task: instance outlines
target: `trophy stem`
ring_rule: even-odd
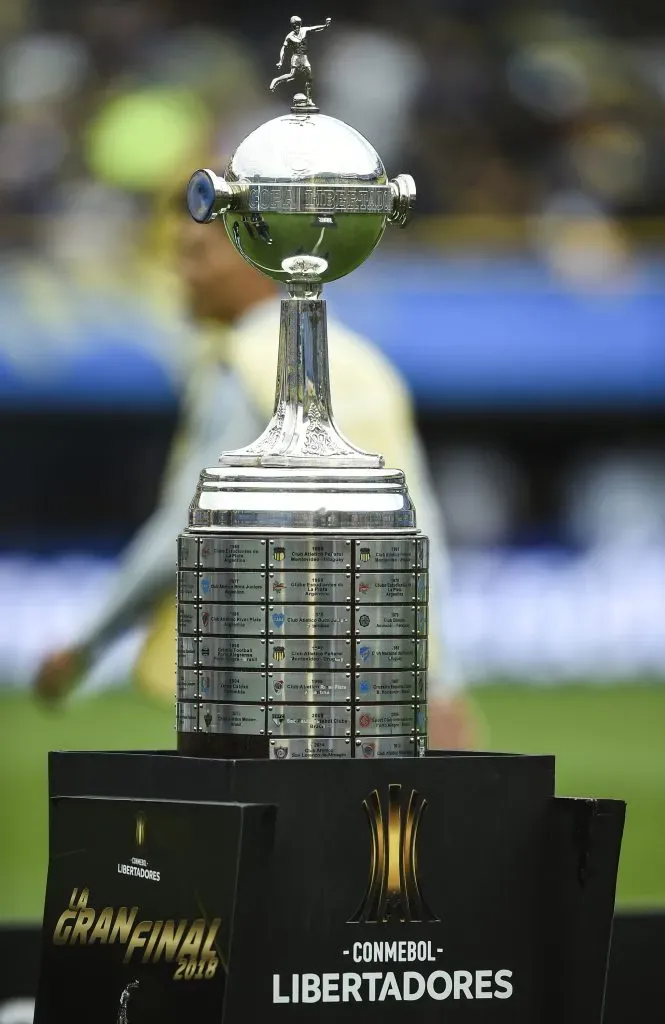
[[[281,302],[279,350],[273,418],[258,440],[244,448],[221,454],[221,465],[280,467],[346,468],[383,468],[384,462],[382,456],[363,452],[345,439],[336,426],[332,410],[328,350],[326,304],[322,298],[302,297],[292,294]]]

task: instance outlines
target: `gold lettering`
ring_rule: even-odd
[[[201,947],[205,934],[205,921],[202,919],[196,919],[191,925],[187,934],[182,943],[179,952],[179,957],[191,957],[193,960],[198,958]]]
[[[167,920],[164,924],[161,934],[154,953],[153,963],[158,962],[162,954],[165,953],[165,961],[172,962],[178,950],[179,944],[187,925],[187,920],[180,920],[176,929],[174,920]]]
[[[76,944],[77,940],[82,944],[87,944],[87,934],[93,923],[96,915],[94,909],[88,908],[89,909],[80,910],[72,931],[70,940],[70,944]]]
[[[69,907],[74,910],[83,909],[87,906],[89,895],[89,889],[84,889],[79,892],[78,888],[75,888],[72,892],[69,902]]]
[[[113,918],[113,909],[109,907],[105,907],[99,914],[93,930],[88,941],[90,945],[99,940],[102,944],[106,944],[109,940],[110,931]]]
[[[114,943],[119,939],[121,943],[127,942],[135,919],[138,912],[138,907],[133,907],[129,913],[126,907],[120,907],[117,911],[115,920],[110,933],[108,941],[110,944]]]
[[[142,960],[145,963],[149,962],[153,949],[164,921],[158,920],[154,924],[151,934],[146,945]]]
[[[57,945],[65,944],[68,942],[72,926],[66,923],[76,917],[76,911],[69,909],[63,912],[58,919],[53,935],[53,943]]]
[[[145,935],[152,930],[153,925],[153,921],[142,921],[135,926],[131,934],[123,960],[123,963],[127,963],[131,960],[134,950],[141,948],[145,945]]]
[[[200,956],[201,959],[209,959],[217,955],[213,947],[213,944],[221,923],[221,918],[214,918],[209,926],[207,935],[201,949]]]

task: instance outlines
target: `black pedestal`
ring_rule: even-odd
[[[263,1021],[462,1022],[509,1021],[513,1024],[594,1024],[601,1018],[624,809],[622,802],[554,798],[554,759],[494,754],[436,754],[420,759],[283,762],[198,759],[160,753],[57,753],[50,758],[51,843],[37,1024],[199,1021],[203,1024],[258,1024]],[[138,911],[124,933],[118,925],[118,907]]]

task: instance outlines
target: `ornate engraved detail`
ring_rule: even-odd
[[[390,185],[343,186],[318,186],[274,183],[276,184],[251,184],[248,189],[248,206],[250,211],[257,212],[331,214],[344,213],[389,214],[393,208],[393,193]]]
[[[254,455],[274,454],[278,451],[282,451],[285,446],[286,439],[284,430],[285,416],[285,405],[280,405],[276,411],[272,422],[261,437],[249,445],[233,454]],[[282,444],[276,443],[282,437]]]
[[[341,455],[345,456],[357,454],[350,446],[345,445],[328,419],[323,417],[319,406],[313,402],[308,411],[307,430],[301,448],[302,454],[327,455]]]

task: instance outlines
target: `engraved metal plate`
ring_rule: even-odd
[[[428,599],[428,574],[424,572],[422,573],[418,573],[417,579],[416,592],[417,602],[426,602]]]
[[[180,634],[196,634],[198,625],[198,606],[195,604],[179,603],[177,611],[178,625],[178,630]]]
[[[415,728],[415,709],[413,705],[376,705],[360,706],[355,710],[355,723],[356,735],[380,736],[382,735],[411,734]]]
[[[302,605],[270,605],[268,619],[268,630],[276,635],[300,637],[319,636],[343,636],[351,631],[351,613],[349,607],[320,604],[306,604]]]
[[[244,639],[211,637],[199,640],[199,656],[201,666],[231,669],[236,668],[250,668],[259,669],[265,667],[266,651],[266,643],[257,638],[242,638]]]
[[[404,572],[400,573],[375,573],[357,572],[355,579],[355,597],[357,602],[364,603],[391,603],[404,604],[414,600],[416,595],[416,574]]]
[[[416,658],[417,668],[426,669],[428,664],[428,648],[426,639],[418,639],[416,642]]]
[[[351,566],[351,542],[340,539],[319,539],[315,537],[303,539],[286,538],[280,539],[270,539],[269,544],[269,561],[272,568],[279,569],[312,570],[316,571],[329,570],[348,570]]]
[[[265,632],[265,606],[240,604],[201,604],[199,614],[199,631],[205,635],[258,636]]]
[[[349,673],[337,672],[313,673],[289,672],[281,673],[269,671],[267,692],[269,701],[276,703],[283,702],[306,703],[328,703],[349,701],[351,696],[351,678]]]
[[[178,638],[177,651],[177,655],[178,665],[184,667],[196,667],[198,660],[198,652],[197,641],[192,637],[183,637]]]
[[[381,540],[355,540],[356,566],[358,570],[381,570],[385,571],[412,570],[416,568],[417,560],[416,539],[385,539]]]
[[[349,641],[314,638],[308,639],[274,639],[270,641],[268,657],[272,668],[284,669],[317,670],[345,669],[350,668],[352,646]]]
[[[416,728],[418,732],[423,734],[427,733],[428,715],[427,705],[425,703],[417,705],[416,711]]]
[[[210,535],[202,538],[199,557],[202,568],[208,570],[223,569],[259,570],[265,567],[266,557],[266,541],[258,538],[248,537],[234,537],[215,535]]]
[[[265,708],[255,705],[202,703],[199,709],[199,728],[201,732],[214,733],[252,735],[260,735],[265,733]]]
[[[392,757],[416,756],[417,750],[415,739],[411,736],[404,735],[389,737],[370,737],[355,740],[355,757],[365,759]]]
[[[427,696],[427,671],[420,671],[416,673],[416,696],[418,700],[425,700]]]
[[[256,671],[225,671],[204,669],[200,672],[199,691],[202,700],[211,701],[240,701],[249,703],[265,701],[266,691],[266,681],[264,673]]]
[[[184,733],[193,733],[198,731],[198,706],[196,703],[182,702],[178,701],[176,705],[176,720],[177,730]]]
[[[422,694],[424,685],[422,678],[423,673],[409,672],[359,672],[356,679],[356,702],[410,701]]]
[[[343,603],[351,598],[351,576],[346,573],[328,573],[291,571],[270,573],[268,592],[270,600],[289,603],[302,602]]]
[[[416,607],[412,604],[405,606],[390,605],[356,606],[355,611],[355,622],[357,634],[363,636],[414,636],[416,621]]]
[[[342,739],[324,739],[320,738],[302,739],[285,739],[271,740],[270,747],[270,759],[283,760],[331,758],[344,759],[352,757],[352,747],[350,741]]]
[[[368,669],[393,669],[397,670],[414,669],[416,665],[416,648],[417,644],[414,640],[404,639],[395,640],[391,638],[386,637],[361,639],[356,640],[356,667]]]
[[[417,555],[419,568],[427,569],[429,565],[429,553],[430,547],[429,538],[423,536],[417,539]]]
[[[182,601],[195,601],[198,597],[198,573],[190,570],[186,570],[178,572],[178,598]]]
[[[416,631],[419,636],[426,636],[428,629],[428,610],[427,605],[418,605],[416,611]]]
[[[273,736],[314,736],[318,735],[335,737],[351,735],[351,709],[327,705],[322,707],[317,705],[295,706],[280,705],[275,707],[268,706],[267,723],[267,732]]]
[[[300,213],[373,213],[378,214],[390,212],[392,203],[392,193],[389,185],[366,185],[362,186],[291,184],[277,182],[273,184],[250,184],[248,188],[247,207],[251,212]]]
[[[178,700],[194,701],[198,698],[199,686],[199,672],[193,669],[178,669],[177,674],[177,694]]]
[[[199,540],[195,537],[184,534],[178,537],[178,563],[180,568],[197,568],[198,564]]]
[[[230,571],[226,572],[208,572],[202,573],[199,583],[199,593],[201,598],[210,601],[226,602],[233,601],[252,601],[259,602],[263,600],[265,595],[265,573],[250,571],[244,572]]]

